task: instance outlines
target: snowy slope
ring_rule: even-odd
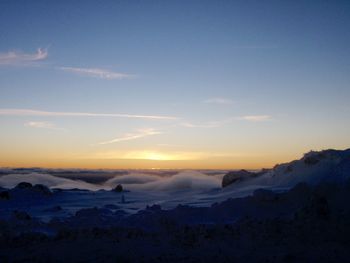
[[[343,182],[350,178],[350,149],[342,151],[338,150],[326,150],[318,152],[312,151],[304,155],[300,160],[296,160],[291,162],[277,165],[272,169],[255,177],[250,175],[248,179],[235,181],[227,187],[227,191],[235,190],[240,191],[251,189],[264,188],[279,190],[288,189],[301,182],[305,182],[312,185],[322,182]]]

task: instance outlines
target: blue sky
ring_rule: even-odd
[[[0,8],[0,154],[2,166],[65,166],[123,168],[169,168],[222,168],[261,167],[299,157],[302,152],[313,149],[344,148],[349,146],[350,50],[350,2],[346,1],[98,1],[0,1]],[[162,119],[112,116],[107,114],[120,114],[171,117]]]

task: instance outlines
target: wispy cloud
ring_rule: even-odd
[[[198,123],[184,122],[179,125],[188,128],[214,128],[222,126],[222,123],[218,122],[212,122]]]
[[[221,127],[226,124],[231,123],[233,120],[233,118],[229,118],[229,119],[220,120],[216,121],[202,122],[202,123],[184,122],[180,123],[180,127],[181,126],[188,128],[214,128]]]
[[[280,47],[276,45],[242,45],[240,46],[232,46],[232,48],[237,49],[277,49]]]
[[[48,57],[48,52],[47,48],[38,48],[35,53],[25,53],[21,51],[9,51],[4,53],[0,53],[0,65],[25,66],[31,66],[38,65],[38,62],[44,60]],[[52,67],[52,69],[56,69],[68,72],[75,74],[83,75],[97,78],[110,80],[115,79],[128,79],[136,77],[136,75],[112,71],[100,68],[89,68],[71,67],[63,66],[61,67]]]
[[[107,117],[130,118],[147,119],[154,120],[175,120],[179,118],[171,116],[149,115],[140,115],[130,114],[108,113],[99,113],[77,112],[58,112],[46,111],[26,109],[0,109],[0,116],[34,116],[57,117]]]
[[[210,98],[203,101],[203,103],[211,104],[215,104],[228,105],[233,103],[233,101],[232,100],[227,98],[216,97],[214,98]]]
[[[50,122],[38,121],[29,121],[25,123],[24,122],[24,126],[34,128],[44,129],[59,130],[65,130],[65,129],[57,127],[56,125]]]
[[[245,116],[242,116],[237,119],[242,120],[254,122],[259,122],[272,120],[272,117],[268,115],[249,115]]]
[[[140,129],[138,130],[134,133],[128,133],[120,137],[107,141],[99,143],[98,144],[98,145],[102,145],[116,143],[124,141],[128,141],[146,137],[159,134],[162,134],[162,132],[154,129],[152,128],[149,128],[145,129]]]
[[[136,76],[134,75],[117,72],[107,70],[99,68],[89,68],[69,67],[59,67],[58,69],[68,72],[76,74],[84,75],[103,79],[110,79],[108,80],[117,79],[123,79],[132,78]]]
[[[181,122],[179,125],[183,127],[190,128],[218,128],[231,123],[235,121],[240,120],[252,122],[258,122],[269,121],[273,118],[269,115],[245,115],[247,116],[234,117],[216,121],[211,121],[198,123],[188,122]]]
[[[0,65],[29,65],[32,63],[40,61],[45,59],[48,57],[48,53],[47,49],[39,48],[38,48],[36,53],[25,53],[18,51],[10,51],[6,53],[0,53]]]

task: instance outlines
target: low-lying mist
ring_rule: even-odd
[[[60,176],[55,176],[48,173],[40,173],[36,172],[23,174],[15,173],[0,176],[0,186],[6,188],[12,188],[21,182],[28,182],[32,184],[42,184],[51,188],[70,189],[78,188],[77,189],[97,191],[98,190],[110,190],[119,184],[123,185],[124,189],[132,191],[134,190],[143,191],[167,191],[190,190],[207,190],[220,187],[223,175],[223,173],[219,171],[217,173],[209,175],[203,172],[190,170],[191,171],[180,171],[172,175],[165,176],[162,174],[155,171],[154,174],[131,171],[124,175],[117,175],[101,183],[90,183],[84,180],[71,179]]]

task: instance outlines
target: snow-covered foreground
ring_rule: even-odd
[[[156,204],[168,209],[173,208],[180,204],[199,206],[208,206],[217,201],[225,200],[229,194],[222,191],[220,184],[221,184],[222,172],[218,172],[214,175],[208,175],[195,171],[184,171],[168,176],[162,176],[155,173],[151,175],[132,172],[126,175],[116,176],[100,184],[95,184],[64,178],[56,177],[49,174],[32,173],[24,174],[11,174],[0,177],[0,185],[13,190],[7,190],[10,195],[10,199],[0,203],[0,208],[2,213],[0,217],[10,216],[13,210],[19,210],[24,211],[34,216],[46,220],[52,217],[64,217],[73,215],[80,209],[90,207],[115,207],[128,213],[134,213],[147,206]],[[34,185],[39,183],[50,187],[52,193],[48,195],[43,195],[32,189],[20,189],[14,187],[21,182],[28,182]],[[117,184],[122,184],[124,188],[124,192],[116,192],[112,190]],[[59,206],[60,210],[52,209]]]
[[[70,262],[157,262],[210,262],[214,260],[221,262],[243,261],[252,262],[337,262],[349,258],[350,232],[350,150],[340,151],[329,150],[321,152],[310,152],[299,160],[276,166],[272,169],[261,172],[240,172],[228,174],[224,171],[122,171],[73,171],[30,169],[2,169],[0,179],[0,239],[0,261]],[[119,184],[123,185],[124,191],[112,190]],[[224,177],[226,187],[221,187]],[[62,254],[69,258],[58,258]]]

